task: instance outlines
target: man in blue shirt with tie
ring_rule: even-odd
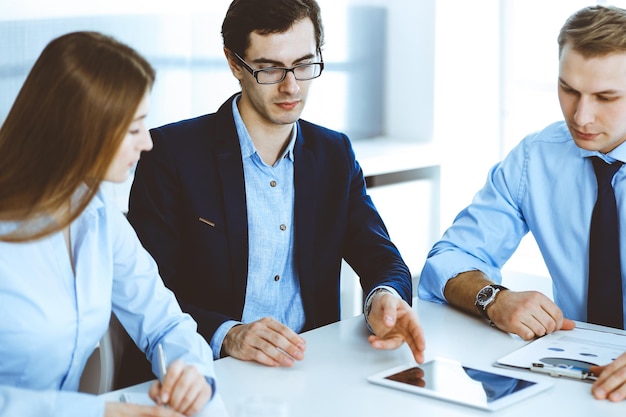
[[[580,10],[568,19],[558,36],[559,54],[558,95],[564,119],[528,136],[489,172],[487,182],[467,208],[463,210],[430,252],[420,278],[418,296],[423,299],[450,304],[472,314],[481,315],[498,328],[528,340],[562,329],[572,329],[576,320],[623,328],[624,316],[624,261],[626,257],[626,227],[618,227],[626,223],[626,169],[620,168],[626,157],[626,10],[613,7],[593,6]],[[501,268],[514,252],[523,236],[530,231],[534,235],[553,281],[554,301],[536,291],[512,291],[501,286]],[[626,397],[626,353],[606,367],[591,367],[600,376],[591,389],[595,398],[621,402]]]
[[[323,34],[319,7],[314,0],[233,0],[222,25],[225,55],[233,75],[238,79],[242,90],[224,103],[216,113],[152,129],[153,151],[139,162],[129,202],[129,218],[146,248],[155,257],[165,283],[175,292],[183,308],[197,320],[200,333],[210,342],[215,358],[227,355],[272,366],[291,366],[305,357],[306,341],[297,333],[340,320],[339,288],[341,263],[344,258],[358,274],[366,297],[364,308],[371,331],[369,341],[375,349],[394,349],[406,341],[418,363],[423,360],[424,337],[413,308],[411,274],[392,241],[365,188],[364,178],[347,136],[299,119],[312,81],[321,75],[324,67],[322,52]]]

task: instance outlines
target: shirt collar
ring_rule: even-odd
[[[626,143],[623,143],[611,151],[605,154],[601,152],[597,151],[593,151],[587,150],[580,148],[580,153],[582,157],[586,157],[597,156],[604,160],[604,161],[608,163],[612,163],[617,160],[622,162],[626,162]]]
[[[243,160],[247,158],[258,152],[257,151],[244,123],[237,106],[237,103],[242,95],[238,94],[232,102],[232,110],[236,128],[239,139],[241,150]],[[294,123],[291,133],[291,137],[289,143],[280,159],[289,158],[292,162],[294,159],[294,148],[297,135],[297,123]]]

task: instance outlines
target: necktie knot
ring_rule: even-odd
[[[594,169],[599,187],[603,187],[611,184],[612,179],[616,173],[623,164],[620,160],[609,164],[599,157],[593,156],[591,159]]]

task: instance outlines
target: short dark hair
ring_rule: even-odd
[[[612,6],[589,6],[578,11],[569,17],[558,35],[559,57],[565,45],[570,44],[574,50],[586,57],[600,56],[615,52],[626,52],[626,10]]]
[[[275,33],[282,33],[287,31],[296,23],[308,17],[313,22],[317,52],[321,52],[324,41],[324,36],[320,8],[315,0],[233,0],[227,12],[222,25],[222,33],[224,48],[245,57],[245,52],[249,46],[250,39],[249,35],[254,32],[264,35]]]

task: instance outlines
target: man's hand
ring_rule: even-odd
[[[163,382],[155,381],[151,386],[149,390],[149,395],[158,405],[167,405],[169,409],[176,411],[186,416],[190,416],[195,414],[200,411],[212,396],[212,389],[204,376],[192,365],[187,365],[180,360],[175,360],[168,367]]]
[[[516,334],[525,340],[530,340],[536,337],[540,337],[558,330],[572,330],[576,324],[571,320],[563,318],[561,310],[546,296],[536,291],[517,292],[510,290],[502,290],[496,294],[495,300],[487,306],[486,312],[491,321],[501,330],[510,333]],[[475,298],[480,289],[493,282],[481,271],[473,270],[460,273],[455,277],[448,280],[444,289],[444,295],[449,304],[478,317],[479,313],[475,305]]]
[[[228,332],[223,342],[223,349],[226,354],[242,360],[255,361],[268,366],[280,366],[291,367],[298,360],[303,360],[306,347],[305,340],[288,327],[271,318],[267,317],[252,323],[237,325]]]
[[[571,320],[564,318],[560,309],[546,296],[539,292],[533,291],[516,292],[509,290],[505,290],[498,293],[495,300],[487,309],[487,313],[491,321],[500,329],[507,332],[516,334],[526,341],[549,334],[559,330],[572,330],[576,324]]]
[[[599,376],[592,386],[592,394],[597,399],[607,399],[612,402],[623,401],[626,397],[626,353],[621,355],[610,364],[605,366],[591,366],[590,371]]]
[[[382,291],[373,295],[370,313],[367,320],[375,335],[370,335],[368,339],[372,347],[376,349],[395,349],[402,345],[405,341],[411,350],[415,359],[418,363],[422,363],[424,359],[425,342],[423,332],[415,312],[404,300],[386,291]]]

